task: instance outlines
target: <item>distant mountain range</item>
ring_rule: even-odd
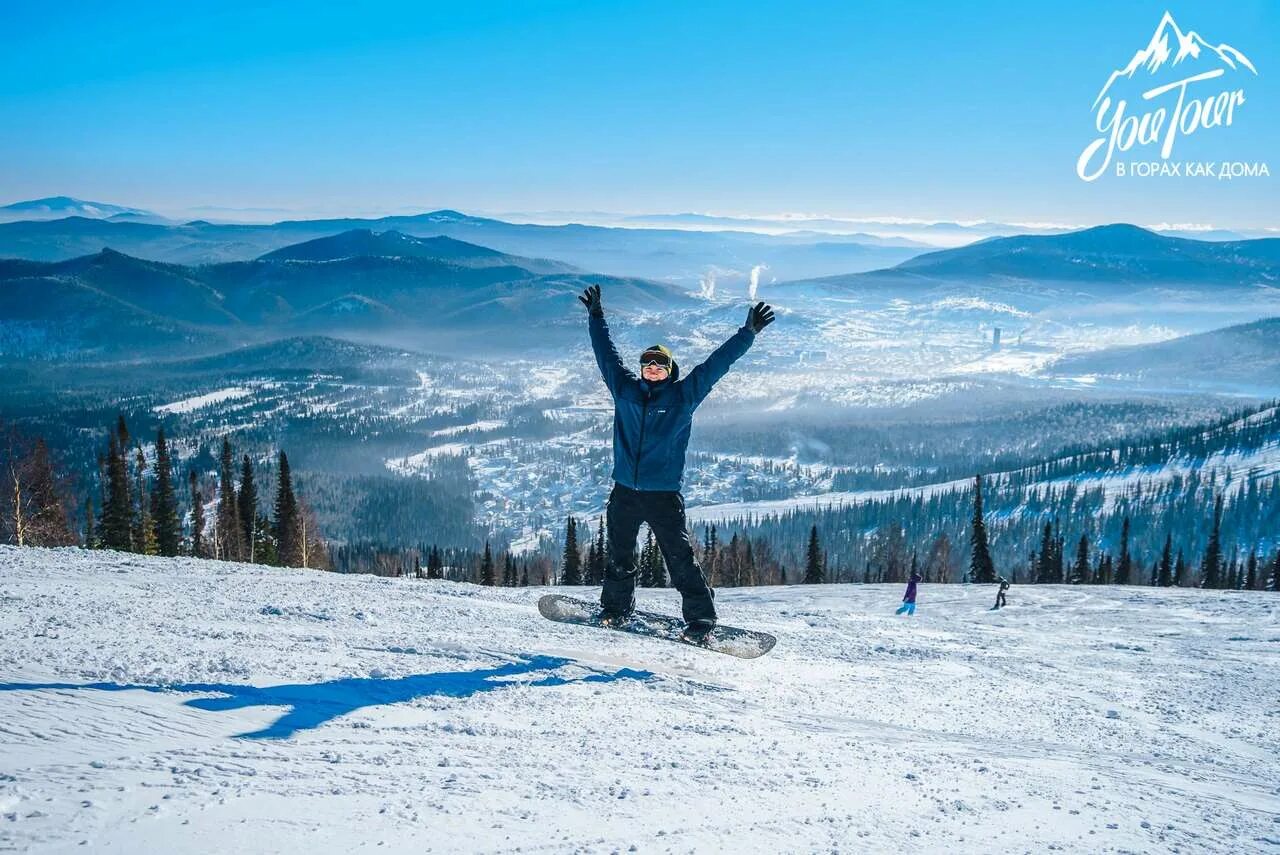
[[[612,306],[633,310],[680,307],[693,301],[683,290],[661,282],[589,274],[559,262],[515,256],[449,238],[416,238],[398,233],[357,230],[296,244],[248,261],[192,266],[146,261],[110,249],[58,263],[0,259],[0,352],[5,355],[72,358],[134,356],[177,348],[195,352],[282,336],[323,334],[378,335],[418,342],[473,338],[485,330],[502,330],[501,342],[549,335],[546,323],[573,317],[577,294],[590,283],[605,286]]]
[[[1115,224],[1055,235],[1029,235],[985,240],[967,246],[919,255],[888,269],[790,283],[786,285],[817,287],[834,291],[851,291],[888,287],[917,289],[949,285],[959,282],[1015,288],[1021,283],[1066,283],[1085,288],[1092,285],[1107,288],[1125,285],[1265,285],[1280,288],[1280,238],[1233,241],[1203,241],[1164,236],[1129,224]]]
[[[1255,395],[1275,395],[1280,388],[1280,316],[1181,337],[1153,344],[1119,347],[1064,357],[1047,368],[1046,375],[1068,377],[1091,377],[1134,388],[1191,389],[1211,387],[1215,390]]]
[[[47,220],[71,217],[81,217],[117,221],[138,221],[171,222],[156,214],[140,209],[106,203],[86,201],[66,196],[58,196],[18,202],[0,206],[0,222],[27,220]]]
[[[200,264],[250,260],[285,246],[355,230],[377,233],[392,231],[415,237],[449,237],[525,258],[553,258],[582,269],[622,276],[637,276],[680,283],[691,289],[710,274],[724,285],[745,284],[753,267],[765,266],[768,278],[789,279],[873,269],[895,264],[917,253],[920,247],[892,245],[879,239],[815,233],[806,235],[769,235],[746,231],[702,231],[675,229],[617,228],[583,225],[538,225],[513,223],[442,210],[421,214],[370,219],[293,220],[269,224],[216,224],[201,220],[184,223],[149,222],[138,216],[126,221],[79,214],[58,219],[34,219],[0,224],[0,256],[45,261],[59,261],[97,252],[107,246],[138,258],[184,264]]]

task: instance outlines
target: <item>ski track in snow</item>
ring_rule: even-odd
[[[1269,593],[1015,585],[1008,610],[990,612],[990,587],[922,585],[915,618],[895,617],[901,585],[722,589],[717,598],[724,621],[776,633],[779,645],[761,660],[745,661],[655,640],[544,621],[534,606],[543,589],[504,589],[122,554],[0,547],[0,850],[121,852],[208,851],[342,852],[385,845],[388,851],[562,852],[574,851],[711,852],[1274,851],[1280,844],[1280,668],[1280,597]],[[674,591],[641,591],[641,607],[675,611]]]

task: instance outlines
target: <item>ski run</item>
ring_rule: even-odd
[[[0,547],[0,851],[125,853],[196,852],[1043,852],[1270,852],[1280,847],[1280,603],[1274,593],[1113,587],[1013,586],[1006,609],[991,612],[994,586],[921,585],[915,617],[895,616],[901,585],[831,585],[725,589],[716,600],[723,621],[776,634],[778,646],[762,659],[747,661],[623,633],[553,623],[538,616],[536,599],[550,590],[591,598],[593,589],[499,588],[94,551]],[[641,589],[639,607],[678,614],[675,591]]]

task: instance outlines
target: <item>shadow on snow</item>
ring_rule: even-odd
[[[258,706],[289,707],[289,711],[264,729],[237,735],[248,739],[285,739],[300,731],[312,729],[338,717],[366,707],[399,703],[432,696],[464,698],[475,694],[513,686],[544,687],[583,683],[604,683],[622,680],[648,680],[655,677],[651,672],[626,668],[610,673],[593,673],[580,677],[565,677],[551,672],[577,663],[570,659],[540,655],[486,669],[421,674],[395,678],[343,678],[317,683],[258,687],[246,685],[200,683],[160,685],[139,685],[108,683],[0,683],[0,691],[79,690],[215,693],[221,696],[186,700],[183,705],[207,711],[226,711]],[[539,679],[504,679],[540,675]]]

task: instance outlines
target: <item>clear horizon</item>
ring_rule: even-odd
[[[0,200],[0,206],[67,197],[80,202],[140,209],[179,222],[201,219],[223,224],[268,225],[287,220],[330,219],[374,219],[425,214],[441,210],[456,210],[462,214],[517,223],[598,225],[607,227],[658,228],[715,231],[744,231],[765,234],[781,234],[801,228],[822,233],[841,234],[860,232],[881,236],[901,236],[923,241],[925,236],[912,230],[947,223],[980,233],[984,227],[1012,226],[1028,232],[1047,231],[1072,231],[1125,222],[1153,231],[1201,232],[1237,231],[1254,237],[1280,233],[1280,226],[1259,224],[1233,227],[1201,222],[1135,222],[1120,220],[1089,222],[1031,222],[949,218],[930,219],[895,215],[879,217],[810,212],[754,213],[695,211],[516,211],[478,210],[455,206],[408,206],[396,209],[371,210],[367,209],[323,211],[199,206],[156,210],[124,200],[90,199],[65,193],[28,199]],[[659,217],[697,216],[742,222],[701,225],[656,222]],[[833,225],[823,228],[810,225],[809,221],[830,221]],[[954,241],[934,240],[936,246],[954,245]]]

